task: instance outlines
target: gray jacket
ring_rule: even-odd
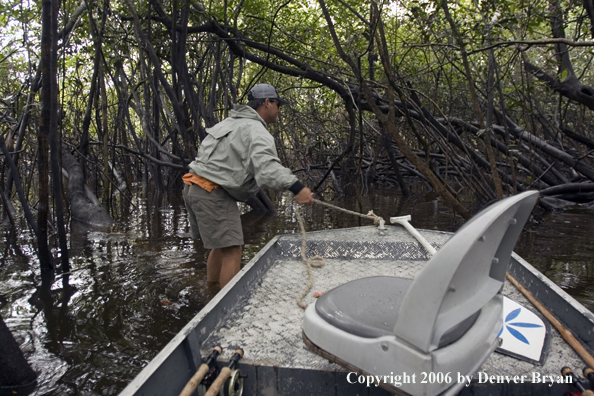
[[[191,172],[203,177],[223,187],[231,196],[240,201],[245,201],[261,188],[266,188],[283,191],[288,189],[298,180],[289,169],[282,166],[278,157],[273,137],[269,133],[265,122],[256,111],[246,105],[235,105],[228,118],[206,130],[208,134],[201,144],[196,158],[189,166]]]

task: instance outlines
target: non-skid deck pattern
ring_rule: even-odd
[[[298,260],[278,260],[262,279],[262,283],[251,295],[245,305],[232,313],[227,323],[207,340],[207,349],[218,343],[227,349],[234,345],[243,347],[245,353],[244,362],[277,366],[300,368],[337,369],[337,367],[305,349],[301,336],[301,324],[303,320],[303,309],[297,306],[296,299],[303,289],[307,275],[304,264]],[[411,278],[422,266],[419,262],[378,260],[339,260],[327,259],[324,267],[314,269],[315,277],[314,285],[303,302],[310,304],[316,300],[311,295],[316,291],[326,291],[352,280],[365,276],[387,275]]]
[[[277,243],[281,248],[279,257],[262,277],[261,282],[230,313],[223,325],[214,331],[202,345],[201,356],[207,356],[214,345],[220,345],[227,351],[219,359],[228,360],[235,347],[243,347],[245,354],[243,362],[256,365],[338,371],[345,370],[306,349],[302,339],[301,328],[304,311],[295,303],[306,283],[307,275],[305,266],[299,258],[300,237],[296,235],[281,238]],[[308,233],[308,256],[319,254],[327,259],[324,267],[314,269],[315,278],[314,285],[304,300],[308,305],[314,302],[313,292],[326,291],[352,280],[368,276],[382,275],[412,278],[422,269],[427,259],[426,253],[407,232],[399,228],[392,227],[382,236],[373,226],[355,229],[337,230],[332,233]],[[557,377],[563,365],[578,368],[583,364],[579,358],[560,337],[553,328],[549,355],[542,367],[497,353],[492,354],[479,371],[488,375],[503,376],[525,375],[532,381],[533,373]],[[507,281],[504,286],[504,294],[530,309],[534,310],[526,298]],[[424,234],[434,246],[439,247],[449,238],[449,234],[432,232]]]

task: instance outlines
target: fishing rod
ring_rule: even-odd
[[[197,371],[188,382],[182,391],[179,396],[190,396],[198,386],[205,376],[215,365],[217,357],[222,353],[222,348],[219,346],[215,346],[213,350],[207,359],[205,363],[201,364]]]
[[[591,390],[587,390],[584,385],[581,381],[572,371],[569,367],[563,367],[561,370],[561,374],[566,377],[570,377],[571,381],[576,388],[580,391],[582,396],[594,396],[594,392]]]
[[[229,394],[237,395],[241,395],[243,388],[243,382],[240,376],[239,370],[233,370],[243,356],[245,352],[239,347],[231,358],[227,367],[222,368],[219,375],[209,388],[205,395],[206,396],[214,396],[218,394],[228,378],[232,377],[229,386]]]
[[[588,378],[589,381],[592,386],[594,386],[594,369],[591,367],[586,367],[583,369],[583,373],[586,378]]]
[[[555,317],[526,289],[514,278],[508,273],[506,273],[506,277],[550,322],[557,330],[561,336],[574,350],[589,366],[594,366],[594,358],[577,340],[570,331],[563,326],[559,320]]]

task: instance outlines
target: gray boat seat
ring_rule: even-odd
[[[499,344],[497,336],[502,325],[502,300],[501,291],[513,248],[538,198],[538,191],[529,191],[497,202],[476,215],[460,228],[430,260],[414,280],[391,277],[368,277],[347,283],[327,292],[306,309],[303,325],[304,339],[313,349],[352,370],[383,377],[388,381],[381,385],[389,390],[421,395],[435,395],[445,391],[453,391],[459,375],[472,376]],[[419,380],[396,387],[389,383],[390,375],[406,373],[416,373]],[[452,381],[420,382],[421,373],[450,373]]]
[[[412,279],[381,276],[374,276],[360,279],[344,284],[321,296],[315,304],[317,314],[330,324],[349,333],[362,337],[371,338],[392,334],[404,296],[412,283]]]
[[[399,311],[404,297],[412,283],[412,279],[383,276],[376,276],[358,279],[338,287],[320,297],[315,306],[318,315],[332,325],[347,332],[361,337],[370,338],[393,334]],[[476,319],[479,313],[478,311],[443,335],[439,344],[440,348],[455,341],[466,332]]]

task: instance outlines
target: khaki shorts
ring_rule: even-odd
[[[244,242],[239,210],[237,205],[237,201],[228,194],[224,189],[220,187],[209,192],[194,184],[190,186],[184,185],[183,196],[188,213],[192,235],[194,239],[202,239],[204,247],[207,249],[221,248],[233,246],[242,246]]]

